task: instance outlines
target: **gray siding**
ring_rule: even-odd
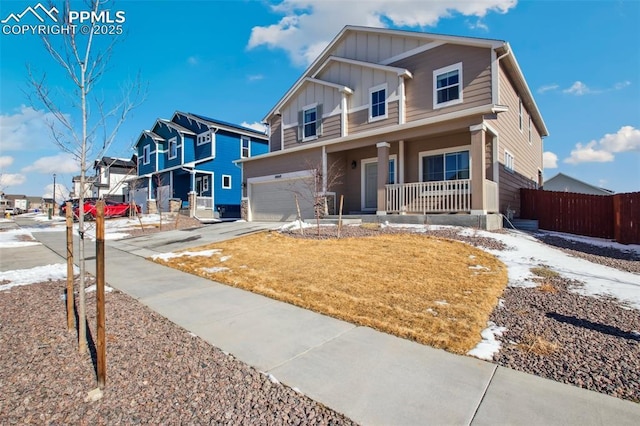
[[[339,138],[341,134],[341,115],[339,114],[322,118],[322,135],[316,139],[304,142],[298,141],[298,127],[291,127],[284,130],[284,149],[288,149],[305,144],[312,143],[324,140]]]
[[[535,188],[537,183],[516,172],[512,172],[505,169],[504,165],[500,165],[499,176],[499,206],[500,212],[506,213],[507,209],[515,210],[515,217],[519,217],[521,209],[520,202],[520,188]]]
[[[278,155],[268,158],[254,160],[243,163],[243,178],[245,181],[249,178],[265,176],[286,173],[307,170],[322,164],[322,160],[321,149],[308,150]]]
[[[272,152],[281,150],[281,145],[282,133],[281,135],[282,127],[282,121],[281,117],[277,116],[271,121],[270,128],[271,133],[270,134],[270,141],[269,145],[271,153]]]
[[[391,65],[408,69],[413,75],[413,79],[406,79],[406,121],[409,122],[435,116],[441,114],[489,104],[491,103],[491,50],[487,48],[482,48],[447,44],[396,62]],[[463,103],[433,110],[433,71],[457,63],[462,61],[463,87]]]

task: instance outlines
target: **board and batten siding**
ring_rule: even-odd
[[[446,44],[401,60],[391,64],[391,65],[408,69],[413,75],[413,79],[407,79],[405,84],[406,102],[406,123],[443,114],[489,104],[492,102],[491,95],[491,49],[476,47]],[[433,109],[433,71],[462,62],[463,88],[463,103],[437,109]]]
[[[499,87],[499,104],[508,106],[508,111],[497,114],[497,118],[488,120],[489,124],[499,132],[498,145],[498,160],[503,168],[505,163],[505,150],[509,151],[514,157],[514,171],[537,184],[538,181],[538,171],[543,169],[542,159],[543,145],[540,133],[532,121],[532,139],[529,143],[529,121],[530,115],[525,105],[523,105],[522,131],[519,127],[519,97],[512,83],[504,69],[500,66]]]
[[[374,63],[379,63],[403,53],[419,47],[433,41],[434,40],[423,38],[417,38],[413,36],[406,36],[387,34],[367,33],[355,32],[336,45],[331,54],[336,56]]]
[[[283,124],[286,128],[292,125],[298,125],[298,114],[304,107],[316,104],[323,104],[323,114],[328,115],[339,114],[342,96],[336,88],[311,82],[307,82],[303,86],[297,93],[282,109],[282,118]]]
[[[398,124],[399,108],[399,101],[392,101],[388,103],[388,118],[370,122],[368,121],[369,113],[369,108],[359,110],[348,114],[348,122],[349,134],[354,134],[356,133]]]

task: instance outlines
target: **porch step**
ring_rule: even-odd
[[[538,231],[538,220],[522,219],[510,219],[511,224],[505,222],[505,228],[511,228],[511,225],[517,229],[525,231],[534,232]]]
[[[339,219],[337,216],[329,216],[319,220],[321,225],[338,225]],[[362,223],[362,219],[358,218],[346,218],[342,217],[342,225],[354,225]],[[316,219],[305,219],[304,222],[311,224],[317,224]]]

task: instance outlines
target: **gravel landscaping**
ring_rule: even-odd
[[[176,424],[354,424],[350,420],[239,361],[157,314],[123,293],[115,291],[106,294],[107,322],[107,385],[102,398],[96,402],[86,401],[87,393],[97,386],[92,356],[77,354],[76,332],[67,332],[63,281],[50,281],[0,292],[0,418],[3,424],[106,424],[129,423]],[[500,365],[640,403],[640,312],[611,299],[585,296],[569,291],[581,283],[550,273],[540,277],[540,286],[535,288],[508,287],[489,320],[508,329],[501,338],[502,348],[493,361]],[[589,261],[640,274],[640,260],[635,252],[598,247],[582,242],[569,242],[559,237],[538,236],[544,241]],[[503,250],[504,244],[494,239],[470,233],[461,237],[455,229],[443,229],[424,234],[464,241],[478,247]],[[386,232],[409,232],[400,228],[385,228],[344,226],[342,236],[366,236]],[[95,326],[95,293],[87,293],[88,324],[92,331]],[[322,227],[321,239],[335,236],[336,227]],[[315,228],[305,229],[305,238],[317,238]],[[299,230],[289,234],[300,238]]]
[[[78,355],[75,332],[67,332],[64,294],[65,282],[54,281],[15,288],[0,293],[0,417],[2,424],[171,424],[254,424],[258,425],[289,424],[348,425],[354,422],[315,402],[228,355],[148,309],[125,294],[116,291],[106,294],[107,383],[102,400],[85,402],[88,392],[96,387],[94,368],[90,355]],[[95,331],[95,293],[87,293],[88,324]]]

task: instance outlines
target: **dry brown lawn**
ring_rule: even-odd
[[[382,235],[370,237],[318,240],[293,238],[276,232],[267,232],[196,248],[188,251],[220,250],[211,256],[186,256],[156,261],[184,271],[257,293],[356,324],[371,327],[384,332],[457,353],[464,353],[473,348],[481,339],[480,334],[507,283],[507,267],[492,255],[464,243],[420,235]]]

